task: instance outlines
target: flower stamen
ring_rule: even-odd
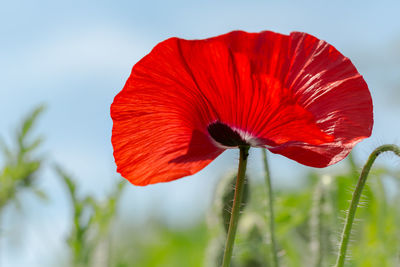
[[[216,121],[212,123],[207,127],[208,132],[214,141],[220,145],[224,147],[232,148],[234,147],[250,145],[242,136],[239,131],[233,129],[229,126],[221,122],[217,121]]]

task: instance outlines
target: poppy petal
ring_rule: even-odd
[[[371,97],[367,85],[352,63],[332,46],[306,33],[295,33],[284,35],[272,32],[250,33],[237,31],[205,40],[187,40],[171,38],[159,44],[145,57],[133,67],[132,73],[123,89],[115,98],[111,108],[111,115],[114,122],[112,140],[118,171],[133,183],[141,185],[172,180],[197,172],[224,151],[224,144],[231,146],[245,142],[254,146],[265,146],[275,153],[281,154],[308,166],[323,167],[334,163],[344,158],[355,144],[371,134],[373,121]],[[224,137],[230,139],[221,142]]]
[[[190,128],[174,113],[178,111],[171,110],[156,98],[152,99],[133,98],[128,94],[120,94],[115,98],[111,113],[114,121],[112,140],[118,172],[132,183],[136,185],[144,185],[169,181],[196,173],[207,165],[223,151],[212,144],[209,138],[205,133]],[[175,101],[182,101],[180,98]]]
[[[114,156],[117,166],[117,171],[135,185],[144,185],[169,181],[196,173],[207,165],[224,150],[215,146],[209,137],[206,129],[210,114],[209,106],[202,103],[203,99],[200,91],[196,91],[195,84],[192,78],[183,65],[177,50],[168,49],[163,43],[153,49],[152,53],[144,58],[134,66],[130,77],[122,90],[115,98],[111,108],[111,115],[113,122],[112,142],[114,149]],[[165,43],[175,41],[171,39]]]

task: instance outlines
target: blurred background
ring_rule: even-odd
[[[315,3],[310,1],[156,1],[0,1],[0,138],[12,152],[16,150],[13,142],[18,134],[29,143],[41,136],[43,142],[33,149],[28,157],[41,162],[40,166],[30,166],[35,177],[35,185],[27,184],[15,193],[17,201],[11,201],[0,209],[0,266],[69,266],[77,244],[82,241],[74,228],[80,219],[88,225],[91,215],[95,214],[94,225],[113,241],[96,243],[94,251],[101,251],[102,246],[112,246],[110,259],[102,260],[101,255],[94,258],[105,266],[201,266],[209,245],[210,223],[206,221],[212,211],[215,189],[223,176],[236,168],[238,155],[236,150],[226,152],[198,174],[169,183],[138,187],[127,184],[118,189],[119,182],[123,180],[116,172],[110,143],[112,122],[108,111],[114,96],[121,90],[134,64],[145,55],[159,42],[172,36],[190,39],[205,38],[239,29],[251,32],[270,30],[286,34],[292,31],[304,31],[330,43],[353,62],[368,84],[374,101],[374,128],[372,137],[356,146],[353,155],[355,165],[361,166],[374,148],[385,143],[399,143],[400,131],[400,21],[398,17],[400,1],[336,1]],[[270,154],[272,181],[279,197],[281,191],[291,192],[300,186],[312,195],[313,186],[318,187],[318,179],[311,178],[323,174],[334,176],[342,171],[352,171],[346,161],[322,170],[318,170],[302,166],[281,156]],[[250,184],[263,184],[261,152],[253,148],[249,165]],[[41,105],[46,106],[36,119],[27,136],[22,135],[21,124],[34,109]],[[393,156],[385,156],[377,161],[386,173],[398,171],[400,161]],[[381,185],[394,195],[392,179]],[[7,153],[0,155],[0,168],[7,166]],[[91,210],[75,221],[79,207]],[[112,214],[102,217],[95,210],[116,210]],[[291,254],[284,244],[282,235],[282,254]],[[183,254],[194,262],[181,263],[175,259],[184,260]],[[351,191],[355,182],[351,179],[345,191]],[[244,252],[246,245],[239,245],[238,249]],[[149,261],[153,254],[159,261]],[[287,262],[288,267],[296,264]],[[297,192],[290,196],[295,199]]]

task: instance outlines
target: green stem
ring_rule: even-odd
[[[240,155],[238,171],[237,179],[236,184],[232,210],[226,242],[225,248],[222,265],[224,267],[229,267],[232,255],[237,226],[240,213],[240,207],[242,202],[243,188],[244,190],[245,175],[247,164],[247,160],[248,156],[249,146],[240,146]]]
[[[265,178],[267,187],[268,195],[268,214],[269,220],[270,242],[272,251],[273,261],[273,267],[278,267],[279,265],[278,257],[277,252],[277,246],[275,236],[275,221],[273,205],[273,194],[271,181],[270,174],[266,149],[262,149],[263,158],[265,173]]]
[[[355,189],[347,216],[344,228],[342,233],[341,240],[339,248],[339,252],[336,263],[335,267],[343,267],[345,261],[346,253],[350,237],[352,227],[354,220],[356,209],[357,209],[362,192],[372,165],[376,159],[380,154],[384,152],[391,151],[400,157],[400,148],[395,145],[382,145],[374,150],[370,155],[365,165],[364,166]]]

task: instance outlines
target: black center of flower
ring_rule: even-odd
[[[231,128],[227,125],[218,121],[211,124],[207,127],[207,129],[211,137],[217,142],[224,146],[231,147],[235,147],[243,145],[248,145],[245,140],[243,140],[239,133]]]

